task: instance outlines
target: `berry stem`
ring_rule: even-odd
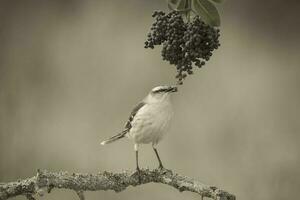
[[[186,15],[187,21],[188,22],[190,22],[190,11],[188,11]]]
[[[190,15],[191,9],[191,0],[187,0],[186,9],[187,9],[186,16],[188,22],[190,22],[191,14]]]

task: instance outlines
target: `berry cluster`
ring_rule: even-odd
[[[183,80],[188,74],[193,74],[193,64],[200,68],[209,60],[212,55],[212,51],[220,46],[218,38],[220,37],[219,30],[206,24],[196,15],[192,21],[193,22],[185,22],[179,12],[173,11],[167,14],[161,11],[155,11],[152,16],[156,19],[151,28],[151,32],[148,34],[148,38],[145,44],[145,48],[149,48],[153,49],[155,45],[163,45],[161,53],[164,60],[168,60],[170,64],[175,65],[178,73],[176,77],[179,81],[181,85]]]

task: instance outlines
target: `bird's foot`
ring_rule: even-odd
[[[158,168],[158,169],[160,172],[160,173],[164,174],[168,173],[172,173],[172,171],[166,168],[161,164],[160,164]]]
[[[158,168],[159,170],[163,171],[165,169],[163,165],[161,163]]]
[[[131,177],[137,178],[139,183],[143,182],[142,181],[142,172],[138,166],[135,171],[131,174]]]

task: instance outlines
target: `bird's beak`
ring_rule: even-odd
[[[170,89],[169,87],[168,92],[177,92],[178,90],[176,86],[170,86]]]

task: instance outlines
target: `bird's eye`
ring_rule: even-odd
[[[161,89],[153,91],[154,94],[159,93],[165,92],[165,89]]]

